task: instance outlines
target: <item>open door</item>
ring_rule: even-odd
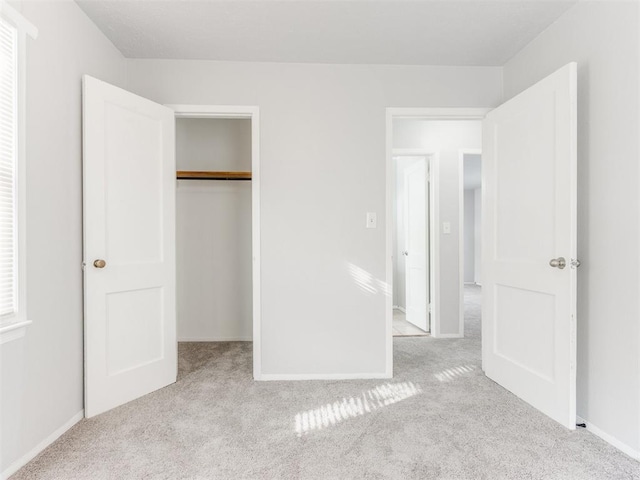
[[[482,316],[483,368],[487,376],[569,429],[575,429],[576,411],[576,224],[577,193],[576,180],[576,63],[571,63],[489,113],[483,123],[483,300]]]
[[[406,257],[405,267],[406,301],[406,320],[424,331],[429,331],[429,275],[428,262],[429,258],[428,237],[428,225],[427,191],[428,185],[426,160],[422,158],[405,168],[404,176],[405,208],[405,235],[406,247],[403,253]]]
[[[173,110],[85,75],[83,82],[83,174],[85,353],[85,416],[90,417],[120,405],[175,382],[177,370],[175,287],[175,124]]]

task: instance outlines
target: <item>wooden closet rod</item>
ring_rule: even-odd
[[[239,172],[217,171],[177,171],[177,179],[188,180],[251,180],[252,176],[251,172]]]

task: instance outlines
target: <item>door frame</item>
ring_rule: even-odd
[[[429,212],[429,236],[428,240],[429,276],[429,303],[431,308],[429,318],[429,333],[435,337],[436,325],[439,333],[439,322],[434,320],[439,313],[437,306],[437,301],[439,290],[439,242],[435,230],[439,220],[439,203],[438,190],[439,154],[423,149],[392,149],[391,167],[394,168],[393,159],[399,157],[421,157],[425,159],[428,172],[429,190],[428,206]],[[390,218],[389,225],[393,235],[397,229],[395,211]],[[392,187],[392,203],[396,192],[395,183]],[[392,317],[393,315],[393,297],[392,299]],[[393,252],[391,258],[395,258]],[[395,176],[392,175],[392,182]]]
[[[459,276],[460,280],[459,285],[459,302],[460,306],[459,315],[459,327],[460,337],[464,337],[464,268],[465,264],[464,247],[464,227],[465,223],[464,206],[464,156],[474,154],[481,155],[483,149],[461,149],[458,151],[459,159],[459,170],[460,174],[459,179]],[[481,190],[484,183],[481,178]]]
[[[172,104],[166,106],[174,110],[176,118],[201,118],[234,119],[243,118],[251,120],[251,153],[252,175],[251,183],[252,199],[252,272],[253,338],[253,380],[262,380],[261,359],[261,240],[260,202],[260,129],[259,106],[215,105],[198,105]]]
[[[393,171],[393,120],[404,118],[427,120],[476,120],[481,121],[492,108],[460,107],[387,107],[385,112],[386,122],[385,150],[386,154],[386,219],[392,219],[393,209],[393,197],[395,190],[393,183],[394,176]],[[389,288],[385,304],[386,324],[386,375],[390,377],[393,375],[393,339],[392,335],[393,315],[393,257],[393,221],[386,221],[385,249],[386,255],[385,280]],[[439,319],[436,312],[432,317],[432,336],[437,337],[460,337],[460,335],[439,335]],[[439,239],[440,226],[438,221],[432,229],[432,235]],[[463,301],[460,310],[460,322],[464,321]],[[439,261],[436,257],[432,270],[439,266]],[[437,296],[430,301],[437,302]],[[436,277],[435,283],[439,282]]]

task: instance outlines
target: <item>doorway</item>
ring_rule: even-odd
[[[176,162],[177,176],[176,199],[176,274],[177,342],[252,341],[252,293],[251,214],[251,118],[195,118],[181,117],[176,119]]]
[[[469,313],[481,305],[482,293],[481,283],[482,271],[482,159],[480,150],[471,149],[460,152],[462,174],[460,207],[461,211],[460,216],[463,220],[461,224],[462,240],[461,244],[463,252],[462,258],[463,274],[462,300],[465,317],[465,329],[469,324]],[[471,324],[473,328],[478,328],[477,322]]]
[[[250,106],[169,105],[175,111],[176,125],[177,169],[182,180],[196,180],[192,183],[178,180],[176,213],[189,212],[190,218],[177,221],[178,261],[183,260],[186,265],[177,268],[177,312],[190,316],[188,321],[177,319],[178,341],[253,341],[253,375],[256,380],[261,378],[260,305],[260,187],[259,108]],[[236,284],[227,294],[219,293],[221,302],[215,305],[209,301],[209,319],[191,313],[197,310],[189,306],[191,282],[201,283],[204,277],[213,289],[229,283]],[[187,243],[192,233],[199,235],[199,246],[204,248],[210,260],[217,258],[226,264],[228,273],[236,276],[234,283],[229,281],[229,275],[206,275],[207,268],[197,267],[194,275],[187,272],[189,265],[198,266],[197,250]],[[220,226],[219,221],[227,222],[236,237],[221,240],[234,251],[237,258],[230,258],[228,250],[220,252],[207,236],[215,235]],[[200,222],[190,211],[194,199],[202,209],[203,197],[218,204],[215,213],[205,207],[206,221]],[[238,272],[236,260],[241,260],[244,272]],[[213,145],[216,136],[224,142]],[[218,322],[211,322],[211,315],[217,316]],[[208,294],[201,291],[200,298]]]
[[[430,163],[431,155],[396,150],[393,157],[394,177],[394,245],[393,336],[427,336],[431,329],[430,313],[432,293],[431,264],[432,260],[430,232],[430,220],[433,216],[430,210],[433,203],[430,197]]]
[[[449,261],[439,260],[445,266],[436,278],[442,293],[436,297],[438,307],[434,320],[433,337],[459,325],[450,337],[464,337],[463,311],[464,244],[462,169],[464,146],[457,145],[455,155],[450,152],[445,156],[443,148],[453,136],[444,133],[444,126],[452,121],[480,124],[478,148],[483,150],[482,215],[482,282],[485,292],[481,305],[481,338],[482,368],[488,377],[568,428],[576,429],[576,269],[580,264],[576,257],[577,99],[577,65],[571,62],[495,109],[437,108],[388,108],[386,116],[387,192],[387,213],[390,217],[393,149],[403,147],[400,140],[406,141],[417,128],[431,133],[418,139],[419,147],[439,152],[441,171],[437,181],[441,187],[439,215],[435,235],[443,244],[448,234],[457,247]],[[387,282],[393,286],[391,227],[387,225]],[[390,337],[387,346],[387,373],[393,375],[393,342]],[[454,299],[444,292],[447,273],[455,278]],[[445,192],[448,173],[455,181],[455,197],[451,200]],[[392,328],[392,301],[389,294],[387,305],[387,332]],[[447,211],[448,203],[454,204],[455,212]],[[434,138],[440,141],[440,147],[431,143]],[[441,245],[440,256],[448,249]],[[454,172],[446,172],[453,164]],[[458,311],[445,312],[446,307]]]
[[[252,226],[244,250],[250,253],[245,270],[251,273],[246,280],[251,286],[242,301],[246,309],[251,304],[253,352],[253,378],[260,379],[260,216],[258,107],[164,106],[89,76],[83,76],[83,182],[85,337],[85,417],[91,417],[174,383],[177,375],[176,262],[176,185],[180,178],[237,178],[239,172],[196,170],[187,171],[185,177],[176,171],[176,120],[189,119],[205,123],[204,119],[248,119],[247,137],[251,154],[244,160],[250,167],[250,206],[250,217],[244,220]],[[206,147],[199,152],[185,152],[185,158],[192,162],[191,154],[212,158]]]
[[[464,336],[463,257],[462,242],[463,236],[462,216],[459,210],[462,199],[462,161],[461,152],[479,153],[482,141],[481,120],[489,109],[437,109],[389,108],[387,112],[388,184],[388,201],[393,201],[395,196],[396,180],[394,159],[400,152],[404,155],[425,155],[429,156],[430,190],[430,263],[429,301],[431,311],[429,333],[436,338],[460,338]],[[389,275],[396,301],[401,288],[397,288],[395,279]],[[398,302],[390,301],[387,312],[389,323],[393,318],[393,306]],[[391,248],[389,253],[395,260],[402,252]]]

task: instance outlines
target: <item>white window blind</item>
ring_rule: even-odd
[[[17,232],[17,160],[18,156],[17,141],[18,136],[17,127],[18,96],[17,91],[17,59],[18,33],[16,29],[0,17],[0,323],[11,320],[17,312],[18,271]]]

